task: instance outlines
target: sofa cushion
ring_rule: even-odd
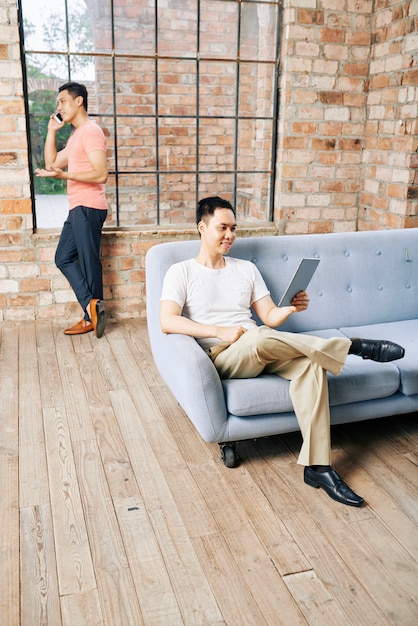
[[[402,345],[405,349],[405,355],[403,359],[392,362],[392,365],[397,367],[400,373],[400,391],[405,395],[410,396],[418,394],[418,319],[407,320],[364,326],[342,328],[341,330],[347,337],[359,337],[375,339],[388,339]]]
[[[400,377],[398,368],[392,363],[378,363],[365,360],[350,354],[342,371],[338,377],[328,373],[330,406],[387,397],[395,393],[399,389]],[[231,379],[222,381],[228,412],[239,417],[294,411],[289,394],[289,381],[268,373],[253,379]],[[343,334],[334,329],[319,331],[313,331],[309,333],[325,337],[337,336]]]
[[[223,379],[222,381],[228,413],[236,415],[241,417],[289,411],[293,411],[293,407],[289,395],[289,383],[285,379],[269,374],[264,374],[255,378],[247,379]]]

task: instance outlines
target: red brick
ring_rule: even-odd
[[[23,221],[23,218],[19,216],[15,216],[17,217],[12,217],[7,220],[6,225],[7,230],[11,231],[15,230],[16,231],[21,230]]]
[[[37,293],[41,291],[50,291],[51,287],[51,281],[46,279],[32,278],[34,279],[25,279],[20,282],[21,292],[25,292],[28,293],[32,292]]]
[[[16,214],[14,215],[23,214],[28,214],[32,212],[32,205],[30,199],[22,199],[18,200],[0,200],[0,213],[7,214]]]
[[[338,122],[327,122],[323,123],[318,123],[318,134],[325,137],[340,136],[342,131],[342,124]]]
[[[326,165],[331,165],[336,164],[338,163],[340,158],[338,152],[322,152],[318,154],[317,159],[318,163]]]
[[[387,190],[387,192],[388,196],[393,197],[400,198],[404,199],[406,195],[405,191],[406,191],[404,186],[400,185],[388,185]]]
[[[320,92],[319,96],[321,103],[328,105],[341,105],[343,102],[343,94],[339,92],[335,91],[331,91],[333,92]]]
[[[321,25],[324,24],[324,11],[314,11],[306,9],[299,9],[297,13],[297,21],[301,24],[317,24]]]
[[[18,160],[18,156],[16,152],[0,152],[0,166],[6,166],[12,164],[16,164]]]
[[[10,294],[9,298],[10,306],[15,307],[25,307],[29,306],[36,307],[37,303],[37,296],[35,295],[32,296],[20,294],[14,295],[16,294]]]
[[[402,224],[402,228],[417,228],[418,226],[418,215],[414,216],[411,216],[405,217]]]
[[[364,76],[364,77],[368,75],[368,65],[365,63],[345,63],[343,70],[345,75],[352,76]]]
[[[321,183],[320,187],[320,191],[323,192],[342,192],[344,186],[343,182],[334,180],[332,181],[325,181]]]
[[[406,71],[403,73],[402,80],[402,85],[410,85],[417,86],[418,82],[418,69],[414,69],[412,70]]]
[[[346,44],[352,46],[369,46],[371,43],[371,33],[367,31],[361,31],[359,32],[348,32],[346,35]]]
[[[315,123],[309,122],[294,122],[292,125],[292,132],[296,134],[305,134],[310,135],[314,134],[315,130]]]
[[[358,139],[354,139],[344,138],[339,141],[339,149],[344,150],[353,150],[360,151],[362,148],[362,140],[357,138]]]
[[[307,175],[307,167],[305,166],[292,166],[284,165],[282,169],[282,173],[283,177],[288,178],[305,178]]]
[[[336,140],[333,138],[329,138],[325,139],[317,138],[314,137],[312,140],[312,148],[315,150],[334,150],[336,147]]]
[[[331,221],[325,222],[327,221],[323,221],[321,222],[310,222],[308,231],[310,234],[321,233],[331,233],[333,229],[333,222]]]
[[[324,28],[320,30],[319,36],[319,40],[323,42],[335,42],[340,43],[344,42],[345,38],[345,33],[343,29],[339,29]]]
[[[389,76],[386,74],[380,74],[372,77],[371,76],[369,89],[370,91],[375,90],[382,89],[388,86],[389,84]]]
[[[23,234],[18,232],[11,232],[9,233],[0,234],[0,248],[13,246],[17,247],[21,247],[23,244]]]
[[[296,136],[298,137],[290,136],[284,136],[283,139],[283,149],[306,149],[307,147],[308,141],[306,137]]]

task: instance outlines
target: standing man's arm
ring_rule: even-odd
[[[105,152],[101,150],[93,150],[88,155],[91,167],[91,169],[86,171],[80,172],[63,171],[60,167],[54,165],[49,175],[60,179],[69,180],[86,183],[98,183],[102,184],[106,183],[108,175],[107,161]],[[56,162],[57,162],[61,153],[58,153]]]
[[[62,168],[67,166],[66,149],[56,153],[55,159],[49,169],[37,169],[35,172],[38,177],[53,177],[65,180],[69,180],[86,183],[98,183],[102,184],[106,183],[108,177],[108,173],[106,153],[101,150],[94,150],[87,155],[90,161],[91,169],[87,171],[77,172],[64,171]],[[50,156],[53,152],[49,144],[48,149],[51,149]],[[50,135],[48,133],[47,140]],[[45,157],[45,162],[48,162]]]
[[[63,168],[68,165],[66,148],[57,153],[56,144],[56,132],[64,126],[58,122],[52,117],[51,118],[48,124],[48,128],[44,148],[45,171],[49,171],[51,176],[54,167]]]

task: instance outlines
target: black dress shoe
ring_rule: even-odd
[[[386,340],[374,340],[355,338],[351,338],[352,344],[348,353],[360,356],[364,359],[369,359],[380,362],[387,362],[400,359],[404,357],[405,351],[403,347],[393,342]]]
[[[356,494],[345,484],[336,471],[331,468],[327,471],[324,472],[316,471],[312,467],[308,466],[304,468],[304,482],[310,486],[317,488],[323,488],[330,497],[338,502],[352,506],[360,507],[365,500]]]

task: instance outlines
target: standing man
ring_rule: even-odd
[[[350,489],[331,466],[330,417],[326,371],[339,375],[349,353],[377,361],[391,361],[404,357],[404,348],[391,342],[337,337],[329,339],[275,330],[291,316],[308,308],[309,298],[307,292],[301,292],[294,297],[291,306],[279,307],[274,303],[259,271],[252,262],[227,256],[236,238],[236,218],[230,202],[218,197],[210,197],[198,202],[197,226],[201,239],[200,249],[196,258],[177,263],[170,267],[164,279],[160,309],[161,330],[166,333],[178,333],[195,337],[212,360],[221,378],[253,378],[264,372],[274,374],[290,381],[290,396],[304,440],[297,463],[304,465],[304,482],[312,487],[323,488],[331,498],[346,505],[361,506],[364,500]],[[251,314],[252,308],[264,325],[257,326]]]
[[[106,156],[106,143],[104,134],[100,127],[88,117],[88,96],[86,87],[80,83],[68,82],[60,87],[57,100],[57,111],[62,121],[55,114],[50,117],[44,149],[45,169],[38,169],[34,172],[40,177],[52,177],[67,180],[67,187],[69,202],[69,213],[62,230],[55,257],[56,265],[68,280],[84,313],[83,319],[75,325],[65,330],[65,334],[72,335],[83,334],[93,330],[99,339],[104,333],[106,321],[103,294],[102,266],[100,258],[100,245],[102,228],[107,215],[107,203],[105,195],[105,185],[108,175]],[[74,128],[65,148],[58,152],[56,148],[56,132],[67,122]]]

